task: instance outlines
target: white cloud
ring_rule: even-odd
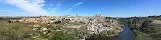
[[[4,11],[7,12],[5,11],[10,12],[12,11],[12,12],[16,10],[0,10],[0,11]]]
[[[53,4],[50,4],[48,5],[52,7],[48,7],[48,12],[47,10],[49,16],[50,15],[58,15],[61,10],[59,8],[62,4],[61,3],[57,3],[55,7],[53,7]]]
[[[57,4],[57,7],[61,6],[63,4],[58,3],[60,4]]]
[[[2,0],[4,1],[0,0],[1,2],[12,5],[16,7],[21,9],[22,10],[27,13],[30,13],[30,15],[37,15],[35,16],[41,15],[45,15],[46,11],[42,8],[44,6],[44,2],[46,1],[42,0]]]
[[[70,8],[65,12],[69,12],[75,7],[70,7],[72,8]]]
[[[79,2],[75,4],[74,3],[73,7],[69,8],[66,12],[70,12],[73,8],[78,6],[84,3],[85,2]]]
[[[74,7],[78,6],[84,3],[85,2],[80,2],[76,4],[75,3]]]

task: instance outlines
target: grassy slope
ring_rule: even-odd
[[[16,22],[14,23],[9,23],[5,21],[0,21],[0,40],[12,40],[10,39],[15,40],[27,40],[31,39],[31,36],[28,34],[32,34],[31,33],[30,29],[26,28],[25,27],[25,26],[21,24]]]

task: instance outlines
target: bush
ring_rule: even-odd
[[[51,38],[50,36],[49,40],[78,40],[78,38],[76,34],[72,33],[68,34],[69,33],[59,32],[55,32],[55,33]]]

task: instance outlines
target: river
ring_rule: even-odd
[[[107,38],[102,38],[90,39],[85,39],[88,40],[134,40],[135,38],[135,33],[134,35],[133,31],[130,30],[130,27],[126,26],[124,28],[123,26],[123,31],[119,33],[119,35]]]

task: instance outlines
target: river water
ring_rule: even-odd
[[[130,27],[125,26],[123,29],[123,31],[119,33],[119,35],[113,37],[105,38],[101,38],[89,39],[85,39],[88,40],[134,40],[135,38],[135,33],[134,35],[133,31],[130,30]]]
[[[130,30],[130,27],[124,27],[123,30],[118,36],[112,37],[112,40],[134,40],[135,38],[135,33],[134,35],[133,31]]]

